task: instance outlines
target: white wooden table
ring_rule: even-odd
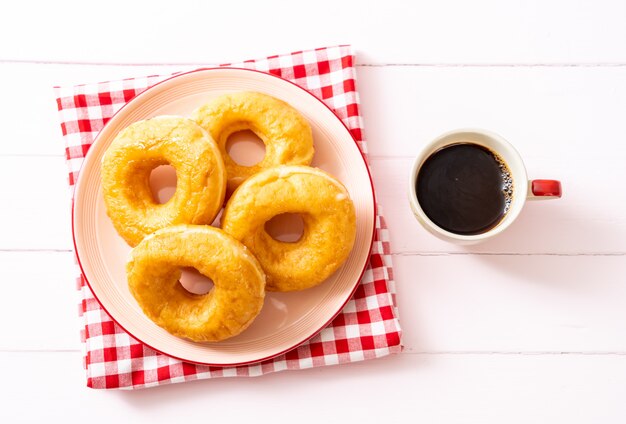
[[[293,2],[133,2],[112,0],[100,3],[55,1],[34,5],[15,1],[0,14],[0,195],[0,268],[2,275],[0,309],[0,422],[236,422],[329,422],[624,423],[626,419],[626,155],[624,128],[626,109],[626,3],[622,1],[360,1],[311,1],[309,11]],[[52,86],[166,72],[341,43],[351,43],[357,51],[358,84],[376,188],[390,228],[405,349],[401,355],[361,363],[245,379],[219,379],[130,392],[87,390],[79,343],[78,295],[74,286],[66,167]],[[559,201],[529,203],[516,223],[498,239],[467,249],[439,241],[422,229],[412,217],[405,194],[411,160],[423,144],[443,131],[464,126],[485,127],[507,137],[523,155],[531,178],[557,178],[563,182],[564,197]]]

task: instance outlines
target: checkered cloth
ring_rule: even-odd
[[[255,364],[232,367],[215,367],[184,362],[153,350],[132,337],[114,322],[94,297],[77,265],[77,286],[80,296],[80,315],[85,323],[81,333],[88,386],[94,388],[140,388],[207,378],[234,376],[256,376],[277,371],[302,369],[319,366],[345,363],[380,357],[401,351],[401,330],[398,322],[388,236],[385,222],[378,209],[374,242],[366,270],[356,291],[339,315],[325,328],[311,339],[283,355]],[[338,46],[274,56],[229,65],[263,71],[294,82],[324,101],[346,125],[364,154],[366,150],[355,79],[354,56],[349,46]],[[171,76],[163,75],[65,87],[55,87],[69,173],[70,190],[75,183],[84,157],[98,133],[117,110],[134,97],[151,86]]]

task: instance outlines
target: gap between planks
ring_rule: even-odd
[[[0,248],[0,253],[72,253],[73,251],[72,249],[54,248]]]
[[[405,349],[402,353],[405,354],[431,356],[442,355],[474,355],[478,356],[483,355],[518,356],[559,356],[563,355],[578,356],[626,356],[626,352],[622,351],[552,351],[548,350],[544,351],[502,350],[471,350],[449,351],[413,351],[409,349]]]
[[[546,256],[569,257],[617,257],[626,256],[626,252],[568,253],[558,253],[540,252],[526,253],[504,252],[392,252],[390,256],[403,256],[433,257],[452,256]],[[73,249],[42,249],[34,248],[30,249],[24,248],[20,249],[6,248],[0,248],[0,253],[72,253]]]
[[[626,351],[547,351],[499,350],[481,350],[421,351],[406,349],[399,353],[404,355],[437,356],[459,356],[463,355],[472,356],[487,356],[491,355],[506,356],[600,356],[626,356]],[[82,353],[82,349],[0,349],[0,354],[5,353],[22,353],[27,354],[48,353],[52,354],[57,353]]]
[[[430,68],[445,67],[467,67],[476,68],[485,67],[538,68],[547,67],[551,68],[562,67],[626,67],[626,62],[558,62],[552,63],[546,62],[524,63],[491,62],[483,63],[460,63],[452,62],[448,63],[444,62],[426,63],[399,63],[356,63],[355,67],[426,67]],[[221,66],[221,64],[216,64],[196,62],[168,62],[164,63],[154,62],[104,62],[72,61],[54,61],[31,59],[12,59],[0,59],[0,64],[25,64],[48,65],[98,66],[134,66],[138,67],[153,66],[162,66],[166,67],[177,66]]]
[[[626,252],[598,252],[576,253],[561,253],[539,252],[522,252],[518,253],[514,252],[447,252],[392,252],[391,256],[548,256],[571,257],[587,256],[592,257],[600,256],[603,257],[615,257],[626,256]]]
[[[0,157],[8,158],[13,157],[21,158],[22,157],[28,157],[49,158],[65,158],[65,154],[55,153],[10,153],[4,154],[0,152]]]
[[[392,252],[390,256],[407,256],[430,257],[455,256],[546,256],[569,257],[579,257],[583,256],[592,257],[617,257],[626,256],[626,252],[619,252],[563,253],[536,252],[528,253],[502,252]],[[0,253],[72,253],[73,249],[42,249],[34,248],[30,249],[26,248],[0,248]]]

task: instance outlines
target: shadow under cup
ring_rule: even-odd
[[[484,130],[465,129],[452,131],[444,134],[434,140],[425,147],[415,160],[410,177],[409,186],[409,196],[410,204],[414,214],[423,226],[433,234],[442,239],[462,244],[474,244],[496,235],[503,231],[517,218],[523,207],[528,195],[528,179],[525,167],[520,155],[511,144],[498,135]],[[425,162],[435,153],[447,147],[462,144],[472,144],[480,146],[489,151],[495,156],[494,161],[500,159],[508,170],[513,183],[512,192],[508,208],[496,224],[477,234],[461,234],[446,230],[431,220],[425,212],[420,204],[416,187],[419,174]],[[456,213],[462,214],[463,210]]]

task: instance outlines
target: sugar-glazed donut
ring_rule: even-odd
[[[356,218],[354,206],[345,187],[330,175],[318,169],[304,166],[280,166],[257,173],[241,184],[228,201],[222,217],[222,228],[249,248],[259,261],[267,276],[266,289],[270,291],[289,291],[306,289],[324,281],[346,260],[353,246],[356,230]],[[282,242],[274,239],[265,231],[264,224],[275,216],[284,213],[301,214],[304,225],[303,234],[297,242]]]
[[[194,111],[192,117],[212,135],[218,145],[224,159],[228,177],[228,193],[230,193],[247,178],[264,169],[279,165],[310,165],[314,152],[312,131],[308,122],[298,111],[288,104],[271,96],[256,92],[237,92],[218,97]],[[238,165],[226,152],[226,144],[230,135],[241,130],[251,130],[265,143],[265,155],[262,161],[252,166]]]
[[[192,120],[173,116],[164,116],[134,123],[120,132],[106,151],[102,163],[101,170],[103,194],[107,212],[116,230],[129,245],[135,246],[147,235],[163,227],[176,224],[210,224],[219,212],[225,198],[226,171],[218,148],[208,133]],[[149,185],[150,172],[158,166],[168,164],[176,170],[177,184],[175,194],[165,204],[157,204]]]
[[[148,236],[132,250],[130,260],[127,265],[128,284],[130,291],[148,317],[173,335],[198,342],[219,341],[239,334],[251,324],[262,308],[265,294],[265,276],[260,265],[242,244],[219,229],[210,226],[178,225],[159,230]],[[214,286],[208,294],[200,295],[189,293],[179,282],[182,267],[193,267],[213,281]]]

